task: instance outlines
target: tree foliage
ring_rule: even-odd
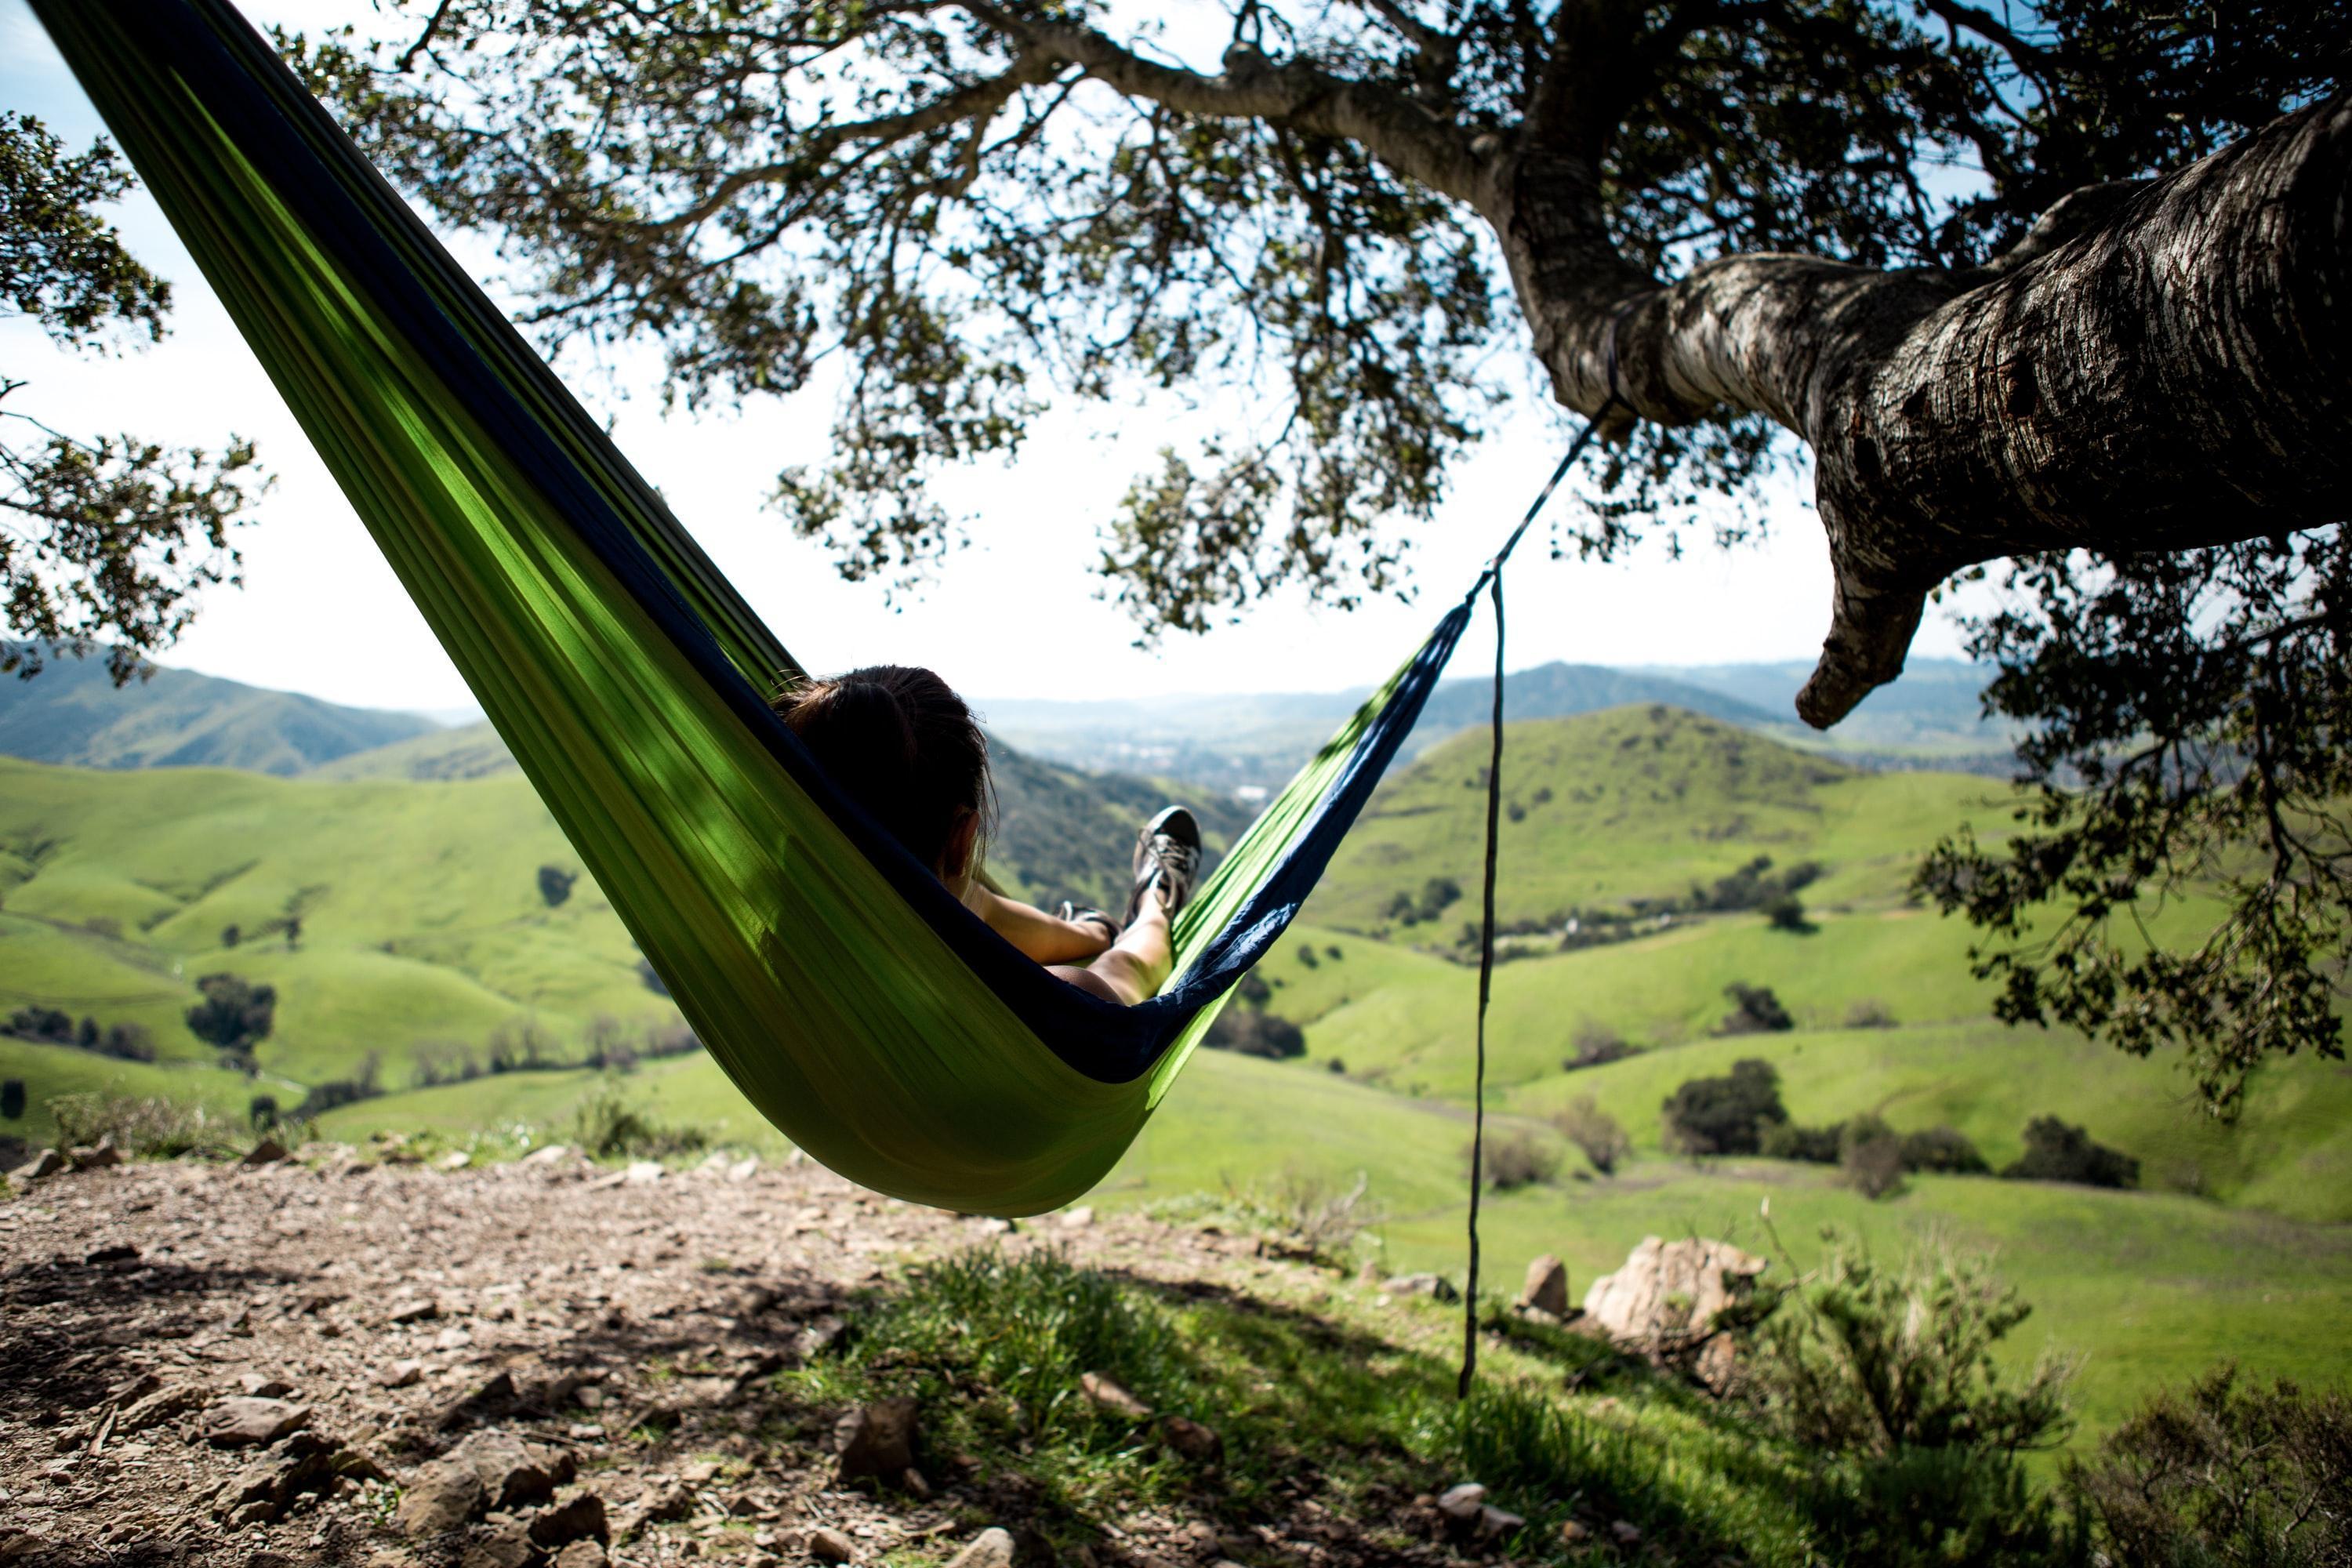
[[[1662,1107],[1666,1143],[1674,1151],[1697,1155],[1759,1153],[1766,1129],[1789,1120],[1780,1094],[1778,1072],[1769,1063],[1756,1058],[1736,1061],[1727,1076],[1685,1079]]]
[[[203,976],[196,983],[203,1000],[186,1010],[184,1021],[195,1037],[233,1057],[250,1057],[251,1047],[272,1033],[277,994],[274,985],[253,984],[236,974],[223,973]]]
[[[265,487],[250,443],[232,436],[218,455],[154,443],[129,434],[76,437],[52,428],[8,402],[28,384],[0,371],[0,620],[25,642],[0,645],[0,672],[37,673],[47,652],[62,648],[79,656],[104,644],[118,684],[141,669],[142,657],[170,644],[193,621],[202,588],[238,581],[239,558],[227,535]],[[97,209],[126,194],[132,179],[103,142],[77,155],[32,116],[0,110],[0,316],[33,320],[58,344],[100,355],[163,337],[171,288],[133,258]]]

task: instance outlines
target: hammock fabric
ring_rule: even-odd
[[[762,695],[799,667],[542,362],[226,0],[32,0],[38,15],[502,737],[718,1063],[756,1108],[814,1158],[865,1186],[929,1205],[1007,1215],[1039,1213],[1075,1199],[1108,1172],[1157,1107],[1235,981],[1286,929],[1418,716],[1469,617],[1475,589],[1244,833],[1175,923],[1176,973],[1158,998],[1122,1009],[1059,982],[991,931],[824,776]]]

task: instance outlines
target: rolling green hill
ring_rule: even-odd
[[[171,766],[229,767],[279,775],[298,774],[328,761],[434,731],[433,722],[417,715],[342,707],[297,694],[265,689],[177,669],[156,667],[147,678],[116,689],[103,659],[53,658],[33,679],[0,679],[0,754],[92,768],[128,769]]]
[[[1783,868],[1807,859],[1822,862],[1825,875],[1803,893],[1808,904],[1896,897],[1921,849],[1972,816],[1988,834],[2006,819],[1993,805],[2006,791],[1982,779],[1939,773],[1873,774],[1677,709],[1652,705],[1507,726],[1498,918],[1502,923],[1539,922],[1557,931],[1570,916],[1679,899],[1765,855]],[[1318,921],[1349,930],[1450,945],[1468,909],[1451,910],[1427,931],[1404,930],[1387,913],[1392,900],[1442,876],[1474,889],[1482,856],[1487,736],[1473,731],[1452,738],[1391,776],[1349,836],[1309,907]]]
[[[998,818],[988,858],[992,869],[1015,893],[1044,905],[1068,899],[1117,910],[1126,899],[1132,841],[1138,825],[1171,802],[1182,802],[1199,816],[1213,850],[1231,842],[1255,815],[1230,796],[1196,786],[1121,773],[1092,773],[1043,761],[995,742],[991,749]],[[316,771],[314,777],[330,780],[394,779],[448,782],[518,773],[512,755],[489,724],[479,723],[423,736],[337,761]]]

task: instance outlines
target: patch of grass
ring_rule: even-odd
[[[61,1145],[93,1145],[107,1138],[126,1157],[172,1158],[188,1155],[218,1158],[248,1147],[254,1136],[243,1121],[226,1122],[200,1105],[161,1096],[135,1097],[82,1092],[57,1097],[47,1104]]]
[[[1452,1367],[1440,1356],[1368,1330],[1346,1313],[1311,1314],[1203,1287],[1177,1290],[1076,1267],[1058,1253],[979,1250],[928,1264],[860,1305],[857,1330],[839,1353],[780,1377],[780,1389],[801,1403],[838,1406],[902,1394],[919,1400],[929,1451],[977,1457],[985,1471],[1017,1472],[1034,1489],[1037,1527],[1064,1550],[1085,1543],[1102,1523],[1174,1502],[1238,1526],[1278,1517],[1302,1495],[1372,1529],[1376,1542],[1402,1551],[1414,1541],[1409,1498],[1474,1478],[1530,1524],[1502,1546],[1522,1562],[1568,1562],[1557,1525],[1567,1517],[1637,1522],[1672,1561],[1705,1563],[1730,1551],[1760,1566],[1806,1563],[1806,1526],[1782,1502],[1783,1463],[1687,1413],[1678,1392],[1628,1385],[1604,1419],[1575,1413],[1542,1387],[1559,1384],[1555,1365],[1499,1345],[1471,1403],[1454,1401]],[[1225,1444],[1223,1473],[1211,1476],[1167,1451],[1147,1422],[1102,1410],[1079,1387],[1087,1373],[1109,1377],[1160,1415],[1181,1415],[1217,1430]]]

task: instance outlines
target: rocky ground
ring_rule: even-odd
[[[271,1163],[139,1163],[43,1175],[0,1203],[0,1563],[586,1567],[715,1559],[748,1563],[956,1562],[968,1568],[1051,1560],[1041,1536],[1024,1531],[1021,1478],[961,1473],[950,1459],[882,1488],[842,1482],[845,1442],[868,1469],[903,1464],[891,1411],[812,1411],[785,1405],[772,1375],[828,1344],[855,1293],[911,1259],[969,1245],[1068,1246],[1083,1262],[1250,1298],[1300,1282],[1244,1241],[1082,1212],[1013,1226],[908,1206],[858,1190],[812,1165],[608,1170],[555,1149],[520,1163],[478,1168],[390,1163],[362,1151],[317,1150]],[[1283,1516],[1242,1533],[1202,1519],[1153,1516],[1101,1521],[1102,1541],[1076,1553],[1089,1568],[1244,1563],[1315,1567],[1399,1561],[1302,1488]],[[1407,1558],[1444,1562],[1453,1551],[1435,1542]]]

